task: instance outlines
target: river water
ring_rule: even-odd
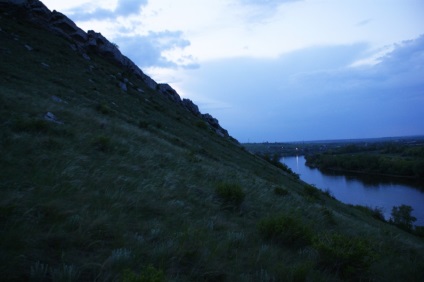
[[[399,206],[403,204],[413,207],[412,215],[418,218],[414,225],[424,226],[424,191],[413,185],[401,183],[395,179],[383,179],[379,176],[365,177],[361,175],[355,174],[325,173],[315,168],[310,168],[305,165],[305,160],[304,156],[297,156],[293,157],[285,157],[280,160],[299,175],[301,180],[322,190],[329,190],[334,197],[344,203],[356,205],[368,206],[372,208],[377,207],[381,208],[386,219],[389,219],[393,206]]]

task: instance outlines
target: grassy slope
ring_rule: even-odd
[[[217,135],[202,125],[197,118],[134,78],[124,75],[135,85],[124,93],[118,86],[119,69],[93,54],[90,61],[86,61],[69,47],[69,43],[46,32],[0,14],[0,149],[0,272],[3,280],[59,280],[63,279],[108,281],[122,279],[125,268],[132,274],[125,277],[163,272],[168,281],[284,281],[357,279],[361,278],[380,281],[401,280],[418,281],[423,278],[423,241],[366,215],[361,211],[348,207],[301,183],[245,151],[238,145]],[[221,183],[233,183],[242,187],[246,197],[241,205],[219,199],[215,188]],[[46,112],[53,112],[63,124],[52,123],[42,119]],[[276,186],[288,192],[285,196],[275,193]],[[56,102],[51,96],[59,97],[63,102]],[[34,50],[28,51],[24,45],[30,45]]]

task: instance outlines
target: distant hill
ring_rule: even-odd
[[[248,152],[210,115],[200,113],[193,101],[182,99],[168,84],[157,84],[99,33],[82,31],[64,15],[47,9],[41,2],[34,0],[0,1],[0,276],[2,281],[336,281],[344,280],[403,281],[424,281],[424,243],[422,239],[375,218],[372,209],[345,205],[270,163]]]

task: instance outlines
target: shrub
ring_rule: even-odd
[[[367,206],[355,205],[354,207],[362,211],[376,219],[380,220],[384,222],[386,221],[383,213],[383,209],[380,207],[376,207],[372,208]]]
[[[277,243],[288,244],[296,243],[301,244],[308,244],[311,240],[311,233],[305,224],[303,224],[300,218],[288,215],[280,215],[262,219],[259,223],[259,230],[262,235],[267,239],[277,242]]]
[[[340,234],[324,234],[313,239],[313,247],[319,252],[319,266],[327,270],[329,270],[337,274],[344,279],[348,278],[355,280],[364,275],[375,258],[375,254],[371,249],[371,244],[363,238],[350,237]]]
[[[208,129],[208,124],[204,121],[201,120],[196,122],[196,126],[201,129]]]
[[[424,238],[424,226],[416,226],[414,232],[414,233],[416,236]]]
[[[336,225],[337,223],[334,217],[334,212],[326,207],[321,207],[321,209],[320,210],[326,222],[330,223],[332,225]]]
[[[101,113],[105,115],[111,114],[112,112],[111,108],[107,105],[103,103],[102,104],[98,104],[96,107],[96,110]]]
[[[112,146],[110,138],[106,136],[100,135],[102,136],[97,136],[92,142],[92,143],[96,150],[103,152],[108,152],[112,150]]]
[[[141,120],[140,122],[139,120],[138,126],[139,128],[146,129],[149,127],[149,123],[146,121]]]
[[[225,183],[220,183],[216,188],[216,193],[220,199],[224,201],[224,203],[232,205],[238,206],[244,201],[245,195],[245,194],[242,188],[239,184]]]
[[[30,277],[31,281],[45,281],[48,279],[49,267],[47,264],[44,264],[38,261],[33,265],[31,266],[30,273]]]
[[[289,194],[289,193],[286,189],[279,187],[275,187],[274,189],[274,193],[277,195],[281,196],[285,196]]]
[[[50,130],[48,121],[36,119],[32,120],[26,120],[18,119],[15,123],[14,128],[19,131],[24,131],[38,133],[48,133]]]
[[[392,208],[391,217],[389,222],[405,230],[410,231],[411,231],[413,227],[412,223],[416,221],[416,218],[411,215],[411,213],[413,209],[411,206],[407,205],[400,205],[402,206]]]
[[[321,192],[319,189],[314,186],[310,185],[306,185],[304,191],[307,197],[314,199],[319,199]]]
[[[329,190],[328,188],[324,190],[323,193],[325,195],[330,198],[335,199],[335,198],[333,194],[330,189]]]
[[[51,274],[52,280],[53,281],[78,281],[78,277],[80,276],[80,273],[78,269],[73,265],[62,265],[62,267],[53,269]]]

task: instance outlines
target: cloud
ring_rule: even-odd
[[[147,0],[119,0],[117,6],[115,10],[111,10],[102,8],[98,8],[91,12],[85,12],[86,8],[84,7],[77,8],[70,11],[74,20],[78,21],[97,20],[114,19],[120,16],[124,16],[123,17],[139,13],[143,6],[147,5]]]
[[[241,8],[245,10],[246,15],[244,16],[246,17],[245,21],[250,24],[256,23],[267,23],[268,19],[275,15],[278,7],[284,4],[295,2],[303,1],[305,0],[237,0],[236,3],[241,6]]]
[[[193,58],[189,56],[181,56],[177,59],[173,60],[168,58],[164,55],[165,52],[188,47],[191,43],[187,40],[182,38],[182,31],[162,31],[160,32],[150,32],[146,35],[142,35],[126,37],[118,37],[114,39],[124,54],[131,54],[131,58],[136,64],[142,68],[154,67],[169,68],[175,68],[180,67],[188,69],[197,68],[198,66]]]
[[[230,106],[230,108],[214,109],[201,108],[201,111],[210,111],[231,134],[241,141],[268,141],[306,140],[334,138],[378,137],[385,136],[423,134],[424,104],[424,35],[416,39],[396,44],[393,51],[380,58],[379,64],[356,67],[350,67],[352,63],[368,54],[368,45],[364,43],[350,45],[328,46],[309,48],[286,54],[275,60],[267,59],[240,58],[203,63],[190,84],[196,86],[187,90],[194,95],[193,100],[202,102],[202,95]]]
[[[304,0],[240,0],[240,3],[245,5],[264,6],[276,7],[283,4],[293,2],[302,1]]]
[[[372,19],[366,19],[364,20],[363,20],[357,23],[356,26],[364,26],[370,23],[371,21],[372,23]]]

